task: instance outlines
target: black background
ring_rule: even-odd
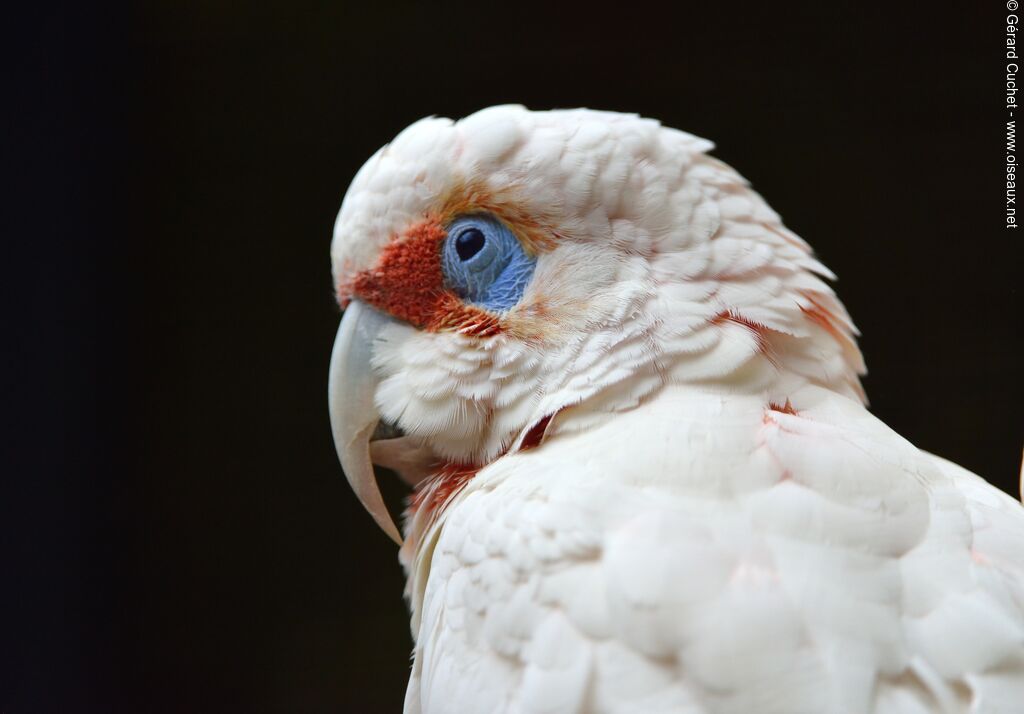
[[[4,670],[3,712],[393,712],[401,709],[411,645],[395,549],[363,513],[344,482],[331,445],[326,410],[326,368],[339,313],[332,302],[328,250],[333,219],[350,178],[367,157],[411,121],[428,114],[458,117],[494,103],[519,102],[536,109],[580,106],[638,112],[717,141],[717,155],[742,171],[841,279],[838,290],[862,331],[873,412],[915,443],[957,461],[1014,494],[1021,455],[1019,238],[1003,228],[1003,2],[881,5],[834,3],[695,6],[522,4],[282,3],[193,1],[86,10],[41,6],[12,30],[8,166],[14,178],[3,226],[11,247],[7,268],[19,281],[5,389],[8,396],[7,542],[14,554],[7,629],[14,655]]]

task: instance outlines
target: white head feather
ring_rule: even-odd
[[[366,163],[351,184],[336,223],[331,255],[336,285],[342,295],[357,273],[373,269],[382,251],[414,224],[443,210],[461,190],[485,194],[542,243],[534,276],[520,302],[502,316],[502,332],[481,337],[450,330],[425,331],[397,321],[383,330],[372,360],[382,381],[375,397],[380,414],[445,460],[483,464],[518,446],[530,429],[545,425],[549,432],[582,428],[639,403],[667,383],[699,384],[715,392],[760,392],[782,404],[790,392],[810,382],[862,401],[858,375],[865,371],[847,312],[820,276],[833,277],[736,171],[706,154],[712,143],[633,115],[584,110],[532,112],[516,105],[489,108],[458,121],[429,117],[410,126]]]

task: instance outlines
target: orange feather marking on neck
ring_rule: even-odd
[[[470,464],[449,462],[442,465],[436,474],[426,479],[418,485],[409,500],[408,511],[410,515],[424,508],[431,512],[439,512],[477,473],[479,468]]]

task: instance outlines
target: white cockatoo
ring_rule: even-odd
[[[1024,508],[963,468],[919,450],[866,411],[859,377],[865,371],[851,319],[825,280],[833,275],[732,168],[707,155],[712,143],[633,115],[582,110],[539,112],[502,105],[456,121],[430,117],[412,125],[365,163],[350,186],[337,219],[331,252],[337,297],[345,310],[332,356],[329,397],[334,435],[346,477],[374,520],[401,545],[415,648],[405,712],[802,714],[1024,712]],[[401,537],[383,504],[371,464],[390,467],[414,485]]]

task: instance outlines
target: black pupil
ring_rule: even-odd
[[[456,250],[461,261],[467,261],[477,254],[483,248],[486,239],[482,231],[477,228],[467,228],[456,237]]]

